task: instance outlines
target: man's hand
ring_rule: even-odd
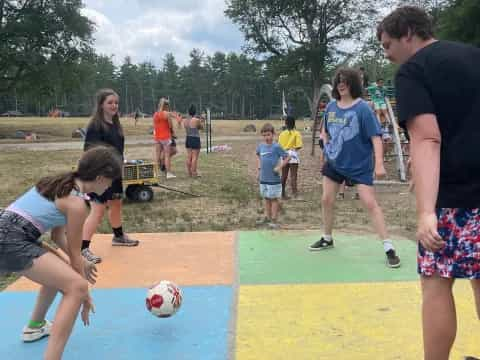
[[[417,233],[416,235],[418,240],[426,250],[434,252],[440,250],[445,246],[445,242],[442,238],[438,232],[438,222],[437,217],[435,213],[430,213],[426,214],[420,214],[418,218]]]

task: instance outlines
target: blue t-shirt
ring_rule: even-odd
[[[370,185],[373,183],[373,177],[374,165],[372,136],[381,136],[381,131],[380,126],[373,112],[369,106],[363,99],[348,108],[344,109],[338,107],[336,101],[329,102],[325,112],[325,129],[329,136],[329,140],[324,148],[324,153],[330,165],[340,174],[359,183]]]
[[[257,146],[256,153],[260,158],[260,184],[280,184],[281,180],[280,175],[274,172],[274,168],[279,164],[280,159],[287,157],[287,154],[279,144],[275,142],[271,144],[262,143]]]

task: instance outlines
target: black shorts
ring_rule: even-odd
[[[88,195],[92,201],[103,204],[105,204],[107,201],[117,199],[121,199],[123,194],[123,190],[122,179],[117,179],[112,182],[112,186],[107,189],[103,194],[99,195],[98,195],[94,193],[89,193]]]
[[[318,143],[321,149],[324,149],[324,143],[323,139],[319,139],[318,142]]]
[[[187,136],[185,145],[187,149],[200,149],[201,147],[201,142],[199,137],[189,136]]]
[[[342,184],[344,181],[346,185],[351,187],[359,183],[339,173],[330,165],[328,161],[326,161],[323,166],[322,170],[322,174],[338,184]]]

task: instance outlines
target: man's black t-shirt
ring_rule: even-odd
[[[480,208],[480,49],[460,43],[437,41],[420,50],[399,68],[395,82],[400,125],[406,128],[406,123],[416,116],[423,114],[435,114],[441,134],[440,183],[436,207],[461,208]]]
[[[117,126],[104,122],[104,126],[98,128],[93,125],[89,125],[86,131],[85,141],[84,146],[84,151],[94,146],[103,145],[111,146],[117,150],[123,158],[124,146],[124,136],[120,132]]]

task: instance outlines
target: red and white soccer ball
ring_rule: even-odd
[[[146,300],[146,308],[154,315],[162,318],[169,317],[175,314],[181,306],[183,297],[181,290],[177,285],[170,281],[162,280],[157,284],[148,289]]]

